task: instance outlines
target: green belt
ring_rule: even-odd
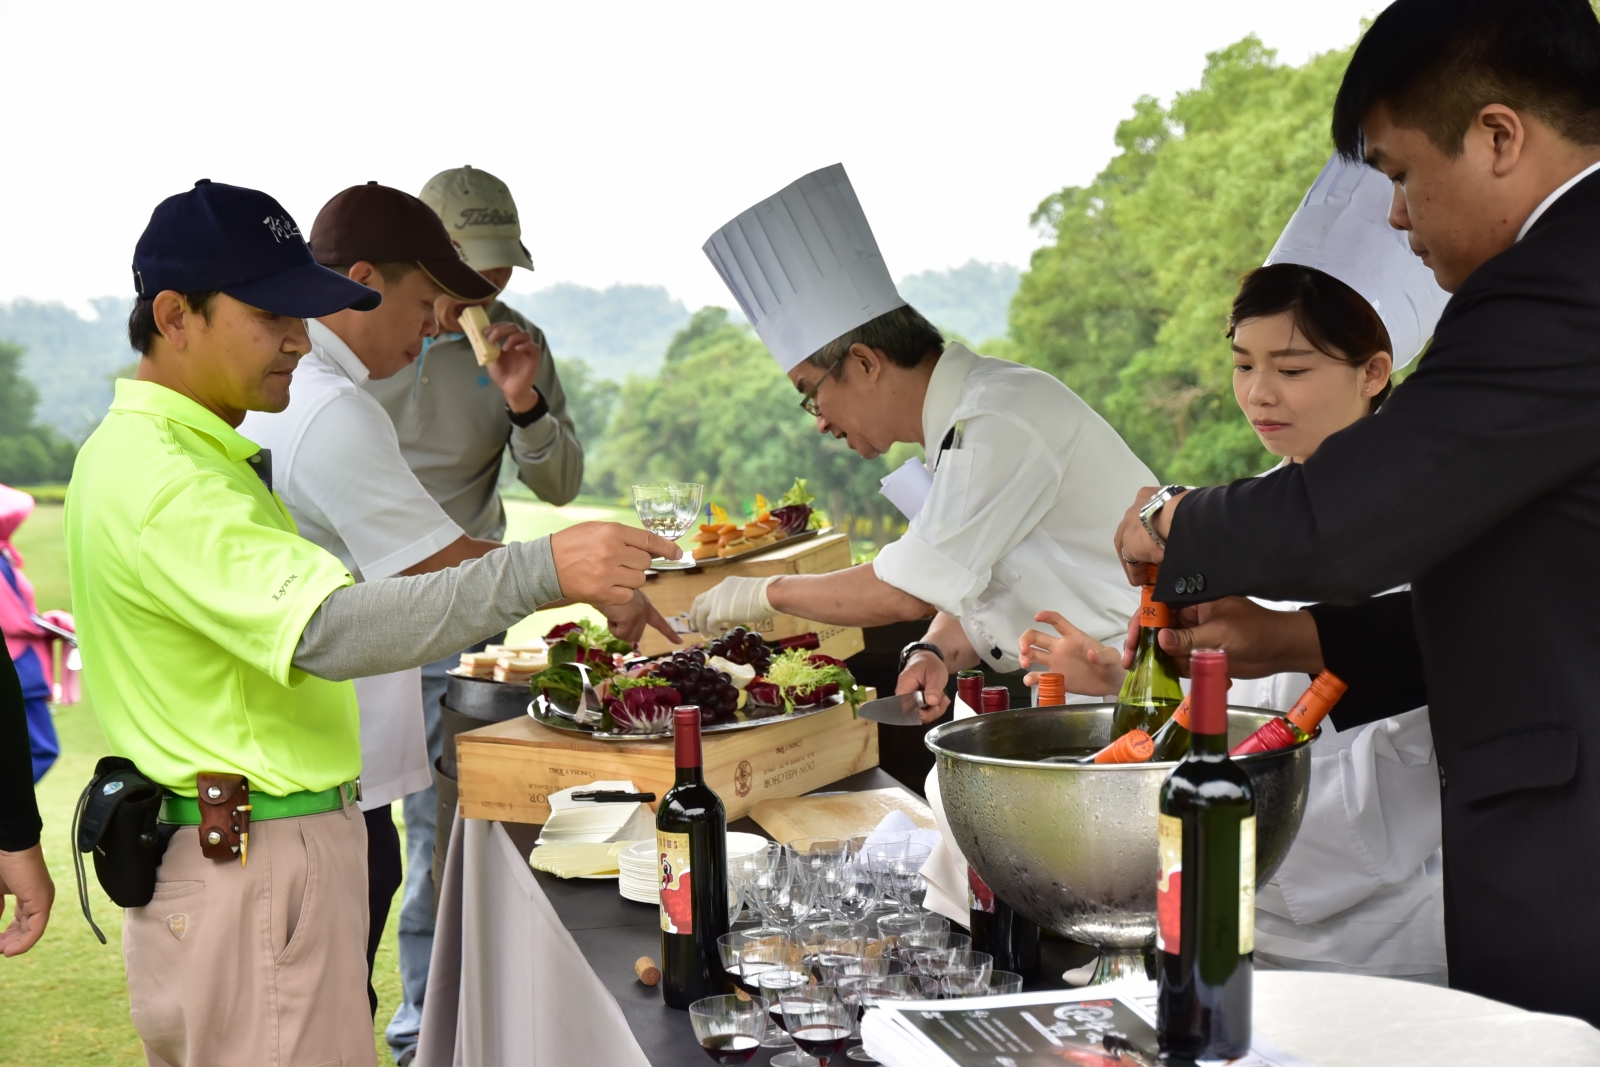
[[[348,782],[319,792],[302,791],[280,797],[259,793],[251,793],[249,803],[251,807],[250,820],[254,822],[319,814],[337,810],[360,799],[357,782]],[[202,821],[197,798],[168,794],[163,797],[158,817],[159,822],[176,825],[200,825]]]

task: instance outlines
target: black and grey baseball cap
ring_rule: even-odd
[[[506,184],[490,173],[467,166],[440,172],[430,179],[419,196],[441,219],[468,263],[477,271],[517,266],[532,271],[534,267],[527,249],[521,239],[521,227],[516,205]]]
[[[165,290],[189,293],[218,290],[249,305],[280,315],[312,319],[350,308],[367,312],[380,305],[381,294],[317,263],[294,220],[273,197],[261,191],[200,179],[191,190],[170,197],[158,204],[137,244],[132,265],[136,294],[148,299]]]

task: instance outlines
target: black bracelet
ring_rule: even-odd
[[[506,410],[509,418],[513,425],[519,428],[527,428],[549,413],[549,405],[544,395],[540,392],[535,406],[526,412],[520,413],[514,411],[507,406]]]
[[[942,650],[934,644],[924,641],[918,641],[906,645],[900,653],[898,669],[897,673],[903,673],[911,656],[918,651],[929,651],[938,657],[942,663],[946,661]]]

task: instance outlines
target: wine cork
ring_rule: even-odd
[[[644,985],[653,987],[659,983],[661,975],[660,971],[653,959],[647,956],[642,956],[635,961],[634,969],[638,980]]]

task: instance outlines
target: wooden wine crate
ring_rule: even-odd
[[[597,780],[631,779],[639,790],[664,795],[676,778],[672,741],[600,742],[575,732],[547,727],[525,716],[459,734],[456,738],[460,804],[462,817],[539,824],[549,818],[548,794]],[[708,784],[724,801],[729,821],[741,818],[763,801],[802,795],[879,764],[877,725],[855,717],[846,703],[828,711],[754,729],[703,736],[704,773]]]
[[[838,532],[790,543],[781,542],[768,549],[758,550],[725,563],[690,570],[656,572],[649,579],[644,590],[663,615],[687,625],[687,616],[696,596],[731,576],[757,577],[827,573],[851,567],[848,535]],[[782,613],[770,620],[751,627],[770,640],[814,631],[818,633],[822,653],[844,660],[865,649],[862,629],[817,623]],[[674,648],[663,635],[647,627],[639,648],[645,655],[659,655]],[[721,634],[696,635],[687,633],[682,635],[686,645],[709,640]]]

